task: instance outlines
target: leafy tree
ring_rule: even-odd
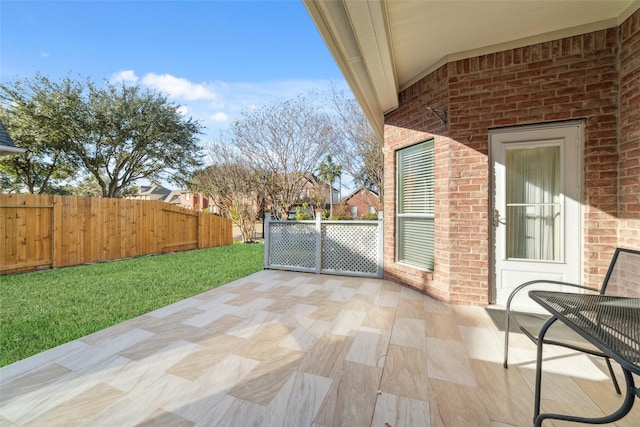
[[[291,208],[299,198],[305,184],[307,176],[315,171],[320,160],[334,142],[336,137],[331,118],[308,97],[301,95],[294,99],[276,102],[258,109],[245,111],[238,120],[231,124],[227,134],[223,136],[229,145],[236,148],[240,162],[255,171],[259,171],[269,177],[265,189],[272,202],[278,207],[273,214],[285,219]]]
[[[73,185],[68,185],[66,189],[73,195],[81,197],[101,197],[102,191],[97,181],[93,175],[85,175],[78,181]]]
[[[318,172],[321,179],[329,183],[328,194],[329,199],[330,203],[330,216],[333,216],[333,185],[336,179],[341,176],[342,172],[342,167],[334,163],[331,155],[327,155],[325,161],[321,163]]]
[[[38,74],[33,80],[17,80],[11,85],[0,84],[0,118],[17,146],[27,150],[21,154],[0,158],[0,178],[3,192],[20,191],[24,189],[33,194],[37,193],[44,194],[54,192],[62,182],[74,175],[75,171],[69,157],[65,151],[65,139],[60,130],[60,124],[67,118],[62,114],[66,108],[64,98],[72,98],[82,89],[68,81],[67,84],[57,84]]]
[[[0,193],[6,193],[6,194],[14,192],[19,190],[14,188],[15,181],[11,179],[10,179],[9,175],[3,172],[1,168],[1,162],[0,164]]]
[[[57,184],[73,174],[73,170],[61,164],[62,154],[44,145],[34,144],[24,153],[7,157],[0,158],[0,189],[4,192],[19,192],[25,189],[32,194],[49,194],[56,193]],[[16,146],[23,147],[22,142],[17,142]]]
[[[186,119],[181,116],[177,105],[170,103],[164,96],[145,90],[138,86],[116,86],[109,84],[103,90],[91,85],[87,103],[88,110],[92,113],[86,121],[78,120],[72,128],[67,128],[71,151],[76,161],[95,177],[102,190],[103,197],[115,197],[127,187],[139,179],[144,178],[150,181],[166,179],[178,183],[187,183],[192,172],[200,165],[199,156],[200,150],[195,136],[201,133],[201,125],[190,118]]]
[[[187,182],[192,172],[201,164],[199,160],[200,149],[196,137],[201,131],[201,125],[192,119],[183,117],[179,111],[179,106],[168,101],[166,97],[138,86],[116,85],[106,82],[103,88],[88,80],[83,84],[68,77],[57,83],[38,74],[31,80],[17,81],[12,85],[0,86],[10,99],[17,98],[32,106],[33,112],[28,114],[15,108],[15,102],[8,102],[4,107],[17,117],[23,118],[34,129],[42,129],[45,134],[63,154],[61,158],[78,169],[83,169],[94,177],[101,189],[102,197],[118,197],[129,186],[139,179],[154,181],[167,180],[179,183]],[[37,158],[56,160],[48,151]],[[22,148],[28,148],[35,143],[30,142]]]

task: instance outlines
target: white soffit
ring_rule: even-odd
[[[626,19],[625,12],[635,3],[635,10],[640,6],[640,2],[629,0],[606,0],[506,1],[400,1],[387,1],[390,30],[390,36],[392,40],[400,90],[406,88],[444,63],[451,61],[557,39],[613,27],[621,23],[620,16]]]

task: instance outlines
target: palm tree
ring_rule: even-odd
[[[320,179],[321,179],[329,183],[329,190],[330,212],[330,216],[333,216],[333,184],[337,178],[341,176],[342,171],[342,167],[334,163],[333,162],[331,155],[327,155],[326,160],[320,164],[319,170],[318,170]]]

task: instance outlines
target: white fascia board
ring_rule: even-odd
[[[26,150],[21,148],[1,145],[3,146],[0,146],[0,156],[7,155],[19,154],[25,152]]]
[[[364,58],[347,11],[346,1],[341,0],[331,1],[302,0],[335,61],[373,128],[378,138],[383,139],[384,129],[384,116],[385,110],[380,102],[380,98],[376,93],[374,81],[372,81]]]
[[[398,108],[398,86],[395,65],[392,53],[392,45],[389,35],[385,3],[379,0],[372,0],[368,1],[353,1],[344,3],[368,75],[374,89],[377,100],[384,113]]]

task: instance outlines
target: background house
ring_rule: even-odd
[[[152,184],[147,186],[140,186],[135,193],[129,196],[128,198],[144,200],[156,200],[161,201],[195,211],[203,211],[212,207],[212,201],[202,193],[193,193],[186,190],[171,190],[157,184]]]
[[[195,193],[183,190],[177,190],[179,201],[179,205],[185,208],[196,211],[200,212],[206,209],[210,209],[214,207],[212,202],[210,198],[201,193]]]
[[[163,201],[171,194],[171,190],[157,184],[152,184],[147,186],[139,186],[136,192],[128,197],[132,199],[147,200],[159,200]]]
[[[330,206],[329,199],[330,187],[334,205],[339,203],[340,199],[340,192],[313,174],[307,173],[304,176],[304,185],[299,198],[292,207],[289,216],[293,218],[298,210],[303,211],[313,217],[313,211],[317,208],[328,210]]]
[[[361,187],[356,190],[344,198],[343,201],[345,208],[350,214],[350,215],[356,219],[361,218],[363,214],[376,213],[380,210],[380,202],[378,194],[370,190],[363,187]]]
[[[466,2],[463,7],[457,2],[369,1],[304,1],[306,7],[378,136],[384,139],[385,163],[385,277],[452,303],[477,304],[502,303],[514,285],[532,278],[549,278],[599,285],[616,246],[640,249],[640,1]]]

